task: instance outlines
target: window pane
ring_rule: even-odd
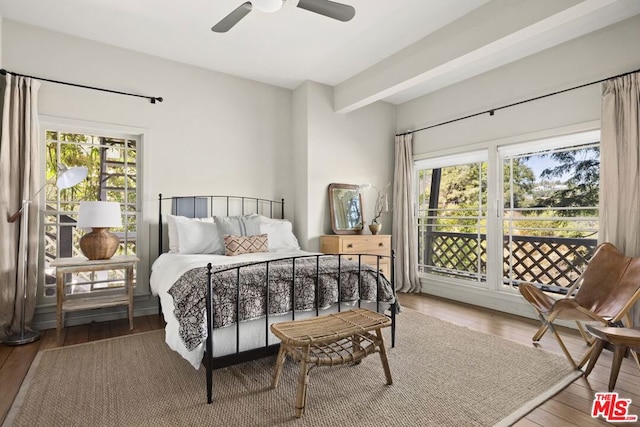
[[[476,162],[429,169],[418,170],[418,190],[419,270],[423,272],[476,281],[486,281],[486,180],[487,162]]]
[[[528,282],[540,284],[545,290],[564,293],[578,276],[597,243],[599,174],[599,144],[593,143],[572,147],[507,156],[503,158],[504,183],[503,224],[504,257],[503,282],[509,284]]]

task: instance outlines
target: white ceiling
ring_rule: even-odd
[[[227,33],[213,33],[209,28],[246,0],[0,0],[0,13],[2,17],[93,40],[291,89],[308,80],[335,86],[363,75],[376,64],[380,65],[387,58],[489,2],[485,0],[341,0],[357,9],[354,19],[346,23],[315,14],[286,3],[280,11],[268,14],[254,10]],[[377,91],[371,101],[386,99],[394,103],[403,102],[447,84],[492,69],[491,60],[479,61],[478,52],[474,56],[446,67],[446,72],[460,77],[442,79],[441,73],[436,73],[442,83],[412,78],[410,84],[392,84]],[[593,15],[571,38],[640,12],[638,0],[555,0],[564,3],[567,10],[578,3],[587,4],[599,14],[607,6],[618,5],[614,18],[594,23]],[[544,29],[544,42],[537,51],[567,40],[566,31],[558,31],[559,35],[550,34],[547,25]],[[512,48],[515,43],[526,43],[525,55],[537,50],[531,47],[531,39],[520,35],[505,44]],[[513,59],[505,58],[504,51],[493,67],[501,65],[524,55],[513,54]],[[511,6],[521,0],[492,0]],[[486,45],[487,54],[495,54],[497,48]],[[366,103],[349,100],[347,104],[356,107]],[[569,13],[576,21],[584,12]],[[567,20],[559,20],[558,28],[567,25]],[[514,28],[514,34],[523,28]]]

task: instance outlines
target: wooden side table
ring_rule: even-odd
[[[133,295],[134,291],[133,274],[135,266],[140,259],[132,254],[122,256],[115,256],[107,260],[89,260],[83,257],[67,258],[58,258],[50,264],[56,268],[57,302],[57,319],[56,330],[58,343],[61,344],[61,333],[64,326],[64,313],[68,312],[124,305],[128,305],[128,313],[130,329],[133,329]],[[89,295],[81,297],[67,299],[65,292],[65,274],[72,273],[117,270],[125,270],[125,294],[96,296]]]
[[[597,340],[591,354],[588,365],[584,373],[585,378],[590,374],[607,342],[614,346],[614,354],[608,387],[609,392],[613,391],[623,359],[628,347],[635,351],[640,351],[640,330],[635,328],[619,327],[608,327],[604,326],[587,324],[587,328],[591,334],[595,336]],[[637,364],[638,359],[635,357]]]

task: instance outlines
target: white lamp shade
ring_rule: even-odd
[[[81,167],[63,168],[62,169],[60,164],[58,170],[63,172],[59,174],[57,179],[56,184],[59,189],[65,189],[70,188],[76,185],[85,179],[88,173],[88,169],[83,166]]]
[[[283,0],[252,0],[251,3],[253,7],[260,11],[269,13],[279,11],[283,4]]]
[[[122,222],[120,206],[119,202],[95,201],[90,201],[86,202],[80,202],[80,205],[77,224],[76,223],[77,228],[103,228],[122,227]]]

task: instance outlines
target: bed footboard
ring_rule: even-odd
[[[359,308],[363,302],[374,303],[378,312],[382,311],[391,318],[391,346],[395,347],[396,314],[399,308],[395,291],[395,254],[392,250],[391,256],[377,255],[377,269],[362,263],[362,256],[372,257],[370,254],[347,254],[351,257],[358,256],[358,262],[343,260],[344,254],[328,255],[306,255],[244,264],[215,270],[210,262],[207,266],[206,312],[206,324],[207,336],[205,346],[205,356],[207,396],[207,402],[211,403],[213,399],[213,370],[277,353],[279,344],[269,344],[269,327],[274,315],[290,314],[292,320],[296,320],[296,312],[314,312],[315,316],[319,316],[324,309],[337,306],[338,312],[342,311],[345,303]],[[242,287],[252,288],[264,291],[264,314],[265,341],[262,347],[247,351],[240,351],[241,345],[240,323],[248,319],[243,317],[247,311],[246,307],[242,307]],[[214,358],[214,328],[227,326],[234,323],[236,328],[236,352],[230,355]],[[216,292],[227,293],[235,280],[235,313],[220,313],[221,309],[215,306]],[[243,272],[258,268],[264,275],[264,281],[258,285],[243,280]],[[383,258],[391,258],[390,280],[379,272],[380,261]],[[272,276],[281,277],[288,274],[285,284],[273,280]],[[275,313],[269,313],[272,307],[281,308]],[[313,286],[313,293],[308,292],[309,286]]]

